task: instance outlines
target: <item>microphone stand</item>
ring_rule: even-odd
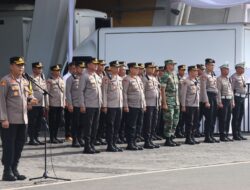
[[[48,123],[46,119],[45,114],[43,114],[42,121],[42,126],[43,126],[45,130],[44,131],[44,137],[45,141],[44,148],[44,171],[43,175],[39,177],[31,178],[29,179],[30,181],[40,179],[52,179],[59,180],[70,181],[70,179],[66,179],[62,178],[48,176],[47,165],[47,136],[46,132],[49,128]],[[36,82],[31,76],[25,73],[23,76],[25,78],[40,89],[41,91],[42,89],[43,98],[44,102],[46,101],[46,97],[47,95],[51,97],[53,96],[48,92],[48,91],[44,89],[38,84]]]

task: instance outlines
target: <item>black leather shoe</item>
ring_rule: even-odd
[[[195,141],[197,140],[193,137],[191,137],[191,140],[196,144],[200,144],[200,142],[199,141]]]
[[[239,136],[235,136],[234,135],[233,140],[237,141],[241,141],[241,138]]]
[[[160,145],[156,144],[154,144],[151,140],[150,143],[154,148],[160,148]]]
[[[229,141],[225,136],[221,136],[220,139],[220,141],[224,142],[228,142]]]
[[[116,150],[117,149],[118,152],[123,152],[123,149],[119,147],[116,146],[116,144],[113,144],[113,146]]]
[[[212,136],[211,135],[211,139],[216,143],[220,143],[220,141],[215,138]]]
[[[175,144],[175,146],[181,146],[181,144],[177,142],[176,142],[172,139],[174,139],[173,135],[170,139],[173,144]]]
[[[44,145],[45,143],[46,142],[42,142],[38,139],[34,139],[34,141],[38,143],[40,145]]]
[[[26,176],[22,175],[21,176],[16,168],[14,168],[13,171],[13,173],[17,180],[25,180],[26,178]]]
[[[80,138],[78,138],[78,142],[81,147],[84,147],[84,141]]]
[[[2,180],[5,181],[16,181],[17,179],[14,175],[11,169],[12,168],[5,168],[3,173]]]
[[[106,151],[109,152],[118,152],[118,151],[113,145],[109,144],[107,147]]]
[[[137,150],[143,150],[143,147],[139,145],[135,144],[135,145],[137,148]]]
[[[137,147],[132,144],[128,144],[128,147],[127,145],[126,150],[137,151],[139,149]]]
[[[156,140],[162,140],[162,138],[160,136],[156,135],[155,134]]]
[[[147,149],[154,149],[154,146],[149,143],[150,142],[145,142],[144,144],[144,148]]]
[[[38,143],[34,140],[30,140],[28,144],[28,145],[32,145],[36,146],[40,144]]]
[[[164,146],[175,147],[176,145],[176,144],[172,142],[170,137],[167,137],[165,142]]]
[[[181,133],[176,133],[175,136],[177,138],[184,138],[184,135]]]
[[[77,148],[81,147],[77,139],[73,138],[72,145],[72,147]]]
[[[86,154],[95,154],[95,151],[89,147],[86,148],[85,146],[83,153]]]
[[[97,154],[102,153],[98,150],[96,150],[94,145],[92,144],[91,143],[91,147],[95,154]]]
[[[228,136],[224,137],[229,141],[231,142],[234,141],[234,140],[228,137]]]
[[[191,138],[186,138],[185,143],[186,144],[191,145],[195,145],[195,144],[194,140],[193,142]]]
[[[210,138],[206,137],[204,141],[204,143],[216,143]]]
[[[60,144],[62,144],[64,141],[57,138],[54,139]]]
[[[246,138],[241,135],[239,135],[239,138],[242,140],[247,140],[247,138]]]

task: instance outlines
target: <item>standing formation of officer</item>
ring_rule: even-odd
[[[7,181],[24,180],[25,176],[19,174],[17,168],[24,144],[29,111],[29,123],[28,132],[30,145],[45,144],[38,139],[42,121],[47,110],[49,114],[49,121],[50,143],[63,143],[63,140],[58,138],[58,130],[63,126],[64,112],[67,112],[66,139],[72,136],[72,147],[84,147],[83,153],[90,154],[101,153],[95,147],[96,143],[105,144],[103,138],[107,141],[107,152],[123,152],[122,148],[118,147],[118,143],[127,143],[127,150],[137,151],[138,150],[160,148],[153,140],[160,140],[163,136],[166,140],[164,146],[181,146],[174,138],[183,136],[185,127],[185,144],[191,145],[200,144],[194,137],[201,137],[200,126],[201,120],[205,115],[205,143],[225,142],[236,140],[247,140],[241,134],[241,125],[244,113],[244,108],[246,93],[246,84],[244,75],[245,63],[235,64],[235,73],[229,78],[229,64],[223,64],[219,67],[221,74],[217,78],[214,72],[215,60],[210,58],[205,59],[205,66],[201,64],[189,66],[187,78],[185,75],[186,65],[179,65],[177,75],[174,70],[177,63],[173,60],[165,60],[165,67],[158,67],[152,62],[141,64],[131,62],[127,64],[128,70],[126,74],[126,63],[122,61],[110,61],[108,70],[104,71],[105,61],[90,57],[86,58],[85,61],[75,61],[69,64],[71,69],[65,82],[61,77],[61,65],[56,64],[50,67],[51,75],[47,82],[42,72],[43,65],[40,61],[32,63],[32,73],[31,78],[38,84],[29,83],[23,76],[25,63],[22,57],[12,57],[10,61],[10,74],[1,79],[0,86],[0,118],[2,129],[1,135],[3,148],[2,162],[4,166],[3,179]],[[214,138],[215,126],[218,116],[220,140]],[[229,138],[231,116],[232,114],[232,125],[233,139]],[[51,96],[43,96],[43,91],[37,85],[49,92]],[[137,141],[144,141],[144,146],[137,145]]]

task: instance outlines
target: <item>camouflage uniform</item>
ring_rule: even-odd
[[[161,87],[165,88],[166,100],[166,101],[168,108],[163,114],[163,119],[165,124],[164,129],[164,134],[166,137],[170,137],[174,135],[177,124],[178,124],[179,118],[180,109],[179,106],[178,85],[179,82],[178,81],[177,75],[174,73],[165,72],[165,73],[161,79]]]

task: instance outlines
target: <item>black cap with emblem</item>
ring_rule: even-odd
[[[186,65],[179,65],[178,68],[178,70],[186,70]]]
[[[120,67],[121,66],[118,61],[112,61],[109,63],[110,67]]]
[[[130,62],[132,63],[128,63],[127,65],[129,69],[132,68],[139,68],[140,66],[135,62]]]
[[[205,64],[215,63],[215,60],[211,58],[206,58],[205,60]]]
[[[43,66],[44,65],[40,62],[35,62],[33,63],[32,64],[32,68],[42,68]]]
[[[14,56],[16,57],[11,57],[10,60],[10,64],[22,65],[26,65],[25,64],[24,58],[19,56]]]
[[[60,71],[61,69],[60,65],[58,64],[56,65],[54,65],[50,67],[50,70],[53,71]]]

